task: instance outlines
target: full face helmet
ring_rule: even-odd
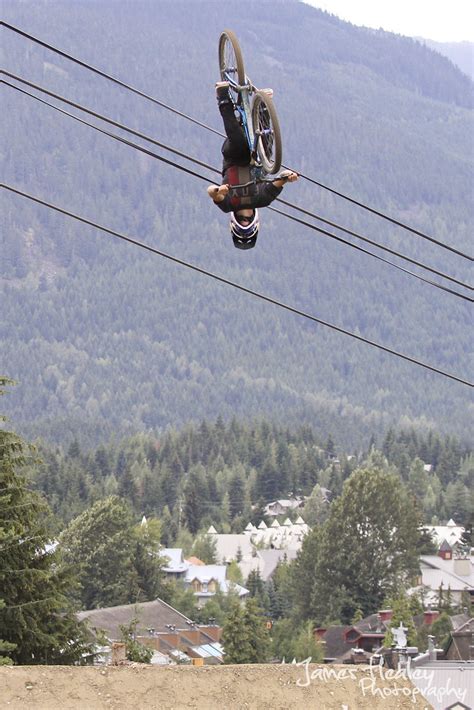
[[[240,249],[249,249],[255,246],[257,238],[259,226],[259,221],[258,210],[254,209],[253,217],[249,218],[249,223],[241,224],[242,217],[236,217],[235,213],[231,212],[230,229],[232,234],[234,246]]]

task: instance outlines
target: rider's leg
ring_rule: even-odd
[[[234,112],[234,106],[227,90],[218,89],[217,96],[220,111],[227,137],[222,147],[222,152],[225,159],[229,161],[237,161],[240,163],[250,162],[250,153],[247,140],[243,129]]]

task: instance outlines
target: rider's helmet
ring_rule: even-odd
[[[259,222],[258,210],[256,208],[250,222],[245,221],[245,224],[242,224],[239,217],[233,212],[231,213],[230,228],[232,234],[234,246],[240,249],[249,249],[255,246],[258,234]]]

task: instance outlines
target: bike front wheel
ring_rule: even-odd
[[[231,30],[224,30],[221,35],[219,41],[219,64],[221,80],[230,82],[230,88],[235,102],[239,92],[233,87],[245,85],[245,72],[242,52],[236,36]]]
[[[272,100],[269,95],[264,92],[258,91],[255,95],[252,106],[252,123],[254,131],[257,137],[257,152],[261,163],[266,173],[270,174],[274,174],[278,172],[281,166],[282,158],[282,144],[280,127],[275,107]]]

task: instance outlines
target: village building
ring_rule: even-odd
[[[222,629],[215,625],[199,625],[160,599],[147,602],[84,611],[77,614],[78,619],[85,622],[94,637],[98,640],[96,662],[111,662],[113,645],[123,641],[123,633],[121,627],[127,627],[136,620],[136,626],[134,634],[135,640],[153,650],[152,664],[161,665],[173,663],[185,663],[197,665],[223,663],[223,648],[220,643]],[[108,644],[99,646],[99,639],[102,643],[104,636]]]
[[[227,564],[215,564],[207,565],[194,557],[193,561],[184,559],[182,548],[165,548],[160,551],[160,556],[166,561],[163,570],[167,578],[180,582],[187,588],[192,588],[198,607],[202,606],[219,591],[226,595],[231,591],[237,594],[240,600],[244,600],[250,592],[242,586],[227,579]]]
[[[453,519],[450,519],[446,525],[426,526],[424,528],[431,536],[438,550],[444,542],[448,543],[452,549],[457,545],[462,544],[462,537],[465,531],[464,527],[456,525]]]
[[[445,595],[449,595],[451,603],[456,606],[460,606],[474,602],[474,560],[473,555],[463,555],[459,553],[450,554],[450,548],[443,546],[437,555],[421,555],[420,560],[420,573],[415,587],[411,589],[410,593],[418,592],[422,595],[424,604],[436,606],[440,596],[440,592]]]

